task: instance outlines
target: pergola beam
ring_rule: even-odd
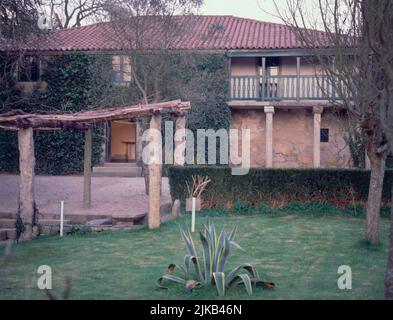
[[[139,117],[144,117],[149,116],[155,113],[165,113],[178,115],[191,108],[189,102],[183,102],[179,100],[143,105],[136,105],[113,108],[97,108],[86,111],[73,114],[27,114],[19,110],[0,115],[0,127],[3,128],[7,127],[11,129],[16,128],[21,129],[32,128],[36,130],[43,129],[81,129],[88,130],[89,124],[100,123],[108,121],[132,119]]]

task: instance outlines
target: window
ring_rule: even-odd
[[[321,128],[320,135],[320,142],[329,142],[329,129],[325,128]]]
[[[113,72],[112,75],[112,81],[115,83],[129,83],[131,80],[131,66],[130,64],[129,57],[125,56],[113,56],[112,61]]]
[[[38,57],[36,56],[24,56],[19,64],[18,69],[18,81],[25,82],[35,82],[39,81],[40,77],[40,62]]]

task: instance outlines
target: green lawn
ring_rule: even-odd
[[[368,247],[363,241],[364,219],[350,217],[289,215],[281,214],[275,216],[271,215],[247,216],[224,216],[210,218],[218,226],[239,224],[237,241],[247,252],[234,248],[228,262],[227,268],[246,262],[254,263],[263,279],[274,281],[277,286],[275,290],[256,289],[252,299],[383,299],[383,285],[387,254],[388,219],[382,219],[381,230],[382,244],[377,247]],[[204,287],[197,289],[192,293],[186,293],[181,285],[171,284],[169,290],[156,288],[155,281],[171,262],[182,263],[185,249],[178,230],[178,221],[163,225],[161,229],[154,231],[143,229],[137,231],[117,232],[60,237],[47,237],[13,246],[14,258],[0,273],[0,299],[46,298],[43,292],[36,288],[38,266],[45,264],[53,268],[53,286],[56,291],[63,291],[65,278],[68,274],[73,277],[72,299],[217,299],[215,289]],[[337,270],[340,265],[348,265],[352,267],[353,279],[352,290],[342,291],[337,288]],[[249,299],[242,287],[227,291],[227,299]]]

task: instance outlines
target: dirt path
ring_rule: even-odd
[[[65,214],[117,215],[132,216],[147,212],[148,208],[147,198],[144,188],[144,178],[92,177],[92,207],[88,209],[83,209],[83,176],[37,176],[35,183],[36,202],[40,212],[44,214],[58,214],[61,199],[65,201]],[[0,212],[16,212],[18,200],[19,186],[19,176],[5,174],[0,176]],[[163,177],[162,196],[162,204],[171,202],[169,191],[168,179]]]

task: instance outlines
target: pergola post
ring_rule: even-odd
[[[90,208],[91,204],[91,175],[92,153],[92,131],[90,127],[89,129],[85,131],[84,157],[84,179],[83,198],[83,202],[84,208]]]
[[[151,118],[150,123],[150,131],[149,154],[150,156],[148,168],[149,174],[149,194],[148,225],[149,229],[154,229],[160,227],[160,211],[161,177],[162,155],[161,118],[161,114],[157,113],[154,113]]]
[[[19,216],[23,224],[24,229],[20,236],[21,240],[27,240],[32,238],[33,234],[33,226],[35,223],[34,211],[35,199],[34,191],[35,161],[34,149],[33,128],[28,128],[26,129],[18,129],[18,136],[19,158],[20,179],[19,209]]]
[[[185,162],[186,140],[186,133],[185,129],[186,125],[186,114],[184,113],[180,115],[179,115],[177,119],[176,118],[175,134],[175,138],[174,140],[175,144],[174,161],[174,165],[180,166],[184,166]]]

